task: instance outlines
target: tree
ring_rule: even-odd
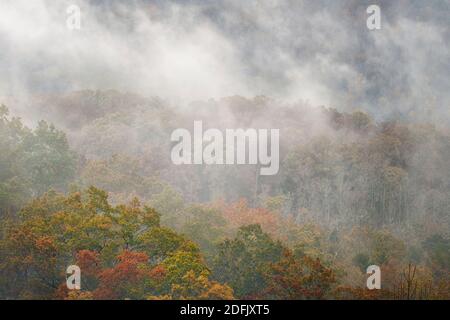
[[[429,263],[433,266],[433,270],[435,270],[435,275],[439,278],[443,278],[450,273],[450,239],[446,238],[441,235],[436,234],[429,237],[423,241],[423,246],[427,254],[429,259]]]
[[[34,130],[25,127],[18,118],[9,118],[7,107],[0,105],[0,216],[5,213],[10,216],[16,213],[25,202],[32,196],[40,195],[52,188],[67,190],[67,186],[74,176],[76,165],[76,155],[69,147],[65,134],[43,121],[39,122],[38,127]]]
[[[282,258],[278,262],[270,264],[270,267],[264,275],[267,285],[263,292],[259,297],[266,299],[298,300],[309,299],[323,299],[329,297],[332,289],[336,282],[336,277],[334,271],[324,266],[318,258],[314,259],[307,256],[297,257],[289,250],[284,250]]]
[[[201,205],[191,205],[184,210],[184,223],[180,229],[180,231],[197,244],[200,248],[203,254],[208,261],[212,259],[216,252],[217,247],[220,242],[224,240],[225,236],[229,233],[229,225],[227,221],[224,217],[220,209]]]
[[[56,188],[62,190],[66,189],[66,185],[74,177],[76,165],[76,157],[73,151],[71,151],[66,137],[63,132],[58,130],[53,126],[44,121],[40,121],[37,128],[31,133],[26,135],[21,146],[24,154],[24,167],[28,175],[30,175],[30,181],[33,187],[34,195],[40,195],[52,188]]]
[[[220,282],[229,284],[233,289],[237,297],[242,298],[247,298],[256,296],[266,285],[264,275],[265,270],[268,268],[270,263],[278,261],[282,255],[283,247],[280,242],[272,240],[268,234],[264,233],[259,225],[249,225],[240,228],[235,239],[231,240],[226,240],[219,245],[218,253],[214,259],[213,268],[213,272],[214,278]]]
[[[5,229],[5,239],[0,241],[0,293],[3,298],[76,299],[146,299],[150,297],[174,297],[188,294],[190,298],[207,297],[216,298],[233,296],[231,289],[209,279],[209,271],[197,245],[168,228],[160,226],[160,215],[152,208],[142,205],[138,199],[133,199],[130,203],[113,206],[108,202],[108,196],[105,191],[91,187],[83,192],[76,192],[67,196],[51,191],[32,201],[21,210],[18,221]],[[82,293],[76,294],[68,291],[64,284],[66,267],[76,263],[82,270]],[[185,285],[193,286],[197,289],[184,288]]]
[[[98,275],[99,283],[93,294],[96,299],[142,299],[144,294],[144,288],[143,286],[145,277],[149,275],[146,266],[149,258],[145,253],[128,251],[126,250],[117,256],[118,263],[114,267],[102,270]]]

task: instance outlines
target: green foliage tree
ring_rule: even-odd
[[[235,239],[231,240],[226,240],[219,245],[218,253],[214,259],[213,268],[213,272],[214,278],[220,282],[224,282],[230,285],[233,289],[236,296],[240,298],[256,296],[266,285],[264,274],[270,263],[278,261],[283,253],[283,247],[280,242],[272,240],[268,234],[264,233],[259,225],[248,225],[239,229]]]

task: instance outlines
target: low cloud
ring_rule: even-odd
[[[119,89],[181,102],[235,95],[253,96],[262,94],[285,100],[303,100],[315,105],[325,105],[343,110],[364,109],[381,118],[407,114],[439,119],[448,116],[450,59],[448,18],[449,6],[446,2],[398,1],[376,1],[381,8],[382,18],[382,30],[371,31],[366,28],[366,8],[370,2],[350,0],[339,2],[322,0],[316,1],[243,1],[232,0],[216,2],[194,1],[78,1],[17,0],[0,2],[0,67],[3,72],[0,82],[0,95],[22,96],[85,89]],[[67,7],[73,4],[79,5],[82,13],[82,29],[70,31],[66,26]]]

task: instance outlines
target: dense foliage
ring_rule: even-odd
[[[194,103],[185,111],[157,100],[111,92],[85,91],[52,98],[52,121],[66,133],[43,121],[32,130],[23,125],[20,119],[10,117],[5,106],[0,109],[0,298],[75,299],[344,299],[450,299],[450,138],[448,129],[426,124],[395,121],[376,121],[363,112],[341,113],[334,109],[312,108],[302,103],[285,105],[265,97],[250,99],[235,97]],[[276,176],[260,177],[256,166],[174,166],[170,160],[170,133],[176,127],[192,128],[193,120],[202,120],[210,128],[281,128],[280,171]],[[67,265],[79,265],[82,271],[82,290],[69,292],[65,286]],[[366,268],[373,263],[382,268],[382,290],[366,290]],[[44,98],[37,105],[37,111],[46,103]]]

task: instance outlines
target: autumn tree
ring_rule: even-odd
[[[337,281],[336,276],[333,270],[324,266],[318,258],[311,258],[308,256],[297,257],[289,250],[284,250],[283,255],[279,261],[272,263],[264,275],[265,281],[267,284],[263,291],[259,296],[260,298],[290,300],[319,299],[330,298],[333,287]]]
[[[108,196],[105,191],[92,187],[82,193],[76,192],[66,196],[52,191],[32,201],[21,210],[19,222],[8,226],[5,232],[5,240],[0,241],[1,247],[0,277],[3,286],[0,292],[3,297],[28,298],[47,298],[146,299],[152,296],[169,296],[173,297],[188,294],[191,299],[197,296],[224,297],[232,297],[232,290],[228,287],[209,280],[209,270],[197,245],[170,229],[160,225],[160,215],[153,208],[142,206],[138,199],[133,199],[130,203],[113,206],[108,202]],[[82,295],[76,295],[64,289],[65,271],[70,264],[78,264],[82,270]],[[186,289],[183,285],[191,285],[198,289],[192,290]]]

